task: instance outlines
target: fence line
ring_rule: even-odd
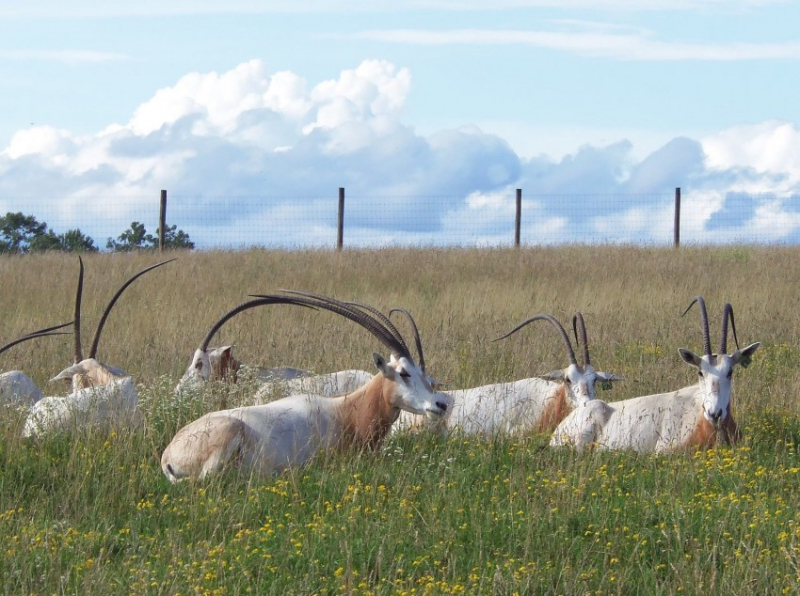
[[[658,194],[564,194],[505,192],[426,196],[384,196],[348,194],[342,186],[338,189],[338,202],[331,196],[187,196],[160,190],[158,220],[153,200],[143,196],[129,197],[86,196],[47,200],[40,197],[0,197],[0,214],[18,212],[31,215],[57,233],[76,230],[97,241],[97,247],[102,249],[135,222],[156,228],[158,247],[163,250],[175,231],[185,232],[198,249],[262,246],[273,248],[324,248],[341,250],[346,247],[370,248],[392,246],[506,246],[614,243],[663,245],[778,242],[800,244],[800,195],[784,198],[695,191],[683,198],[680,188]]]

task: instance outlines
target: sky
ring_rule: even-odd
[[[78,227],[102,246],[136,219],[155,231],[160,189],[169,190],[168,222],[188,232],[201,248],[225,245],[331,246],[335,239],[337,188],[347,188],[346,233],[352,244],[504,244],[512,240],[515,188],[523,189],[523,243],[599,242],[671,242],[675,187],[682,188],[682,240],[689,242],[800,242],[800,1],[781,0],[434,0],[418,1],[145,0],[100,3],[86,0],[0,0],[0,213],[21,211],[49,224],[58,233]]]

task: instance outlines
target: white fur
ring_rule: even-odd
[[[390,414],[379,421],[381,430],[376,440],[380,441],[400,409],[433,416],[443,414],[448,405],[441,400],[417,365],[405,357],[397,359],[393,356],[388,362],[376,355],[375,359],[379,372],[367,385],[352,393],[339,397],[324,397],[313,395],[294,395],[265,404],[209,413],[186,426],[177,433],[162,455],[162,471],[172,483],[189,478],[199,479],[219,470],[226,464],[236,464],[240,469],[258,474],[272,474],[288,467],[304,465],[321,450],[329,450],[341,445],[348,440],[347,432],[367,433],[376,420],[363,420],[358,409],[381,405],[386,406]],[[362,437],[353,442],[366,446]]]
[[[44,397],[33,406],[25,422],[22,433],[24,437],[38,437],[59,432],[71,432],[92,426],[109,427],[126,426],[140,421],[140,413],[136,410],[137,396],[135,385],[130,377],[124,377],[113,381],[108,385],[79,389],[64,397]]]
[[[258,390],[253,398],[253,405],[259,405],[270,401],[277,397],[298,394],[310,394],[328,397],[340,396],[354,391],[369,382],[374,375],[367,371],[352,369],[326,374],[298,377],[286,380],[277,380],[263,384]]]
[[[32,379],[20,371],[15,370],[0,374],[0,405],[13,405],[30,406],[34,404],[43,397],[43,393],[33,381]]]
[[[655,394],[611,403],[595,400],[573,411],[555,430],[551,439],[551,446],[570,446],[580,450],[593,447],[600,449],[629,449],[640,452],[659,453],[681,448],[696,447],[695,441],[703,424],[710,425],[710,429],[735,428],[735,423],[730,416],[733,368],[745,358],[749,359],[761,344],[755,343],[730,355],[698,356],[687,350],[680,350],[682,358],[701,373],[698,384],[670,393]]]

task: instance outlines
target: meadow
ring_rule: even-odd
[[[122,297],[106,325],[97,357],[135,375],[146,428],[108,433],[93,431],[29,442],[18,435],[25,414],[10,407],[0,411],[0,589],[4,594],[783,594],[800,594],[800,310],[800,248],[747,246],[663,248],[616,246],[573,246],[556,248],[494,249],[404,249],[289,252],[257,250],[175,253],[178,260],[139,279]],[[660,456],[549,449],[547,435],[516,437],[433,436],[427,433],[392,436],[378,453],[349,452],[321,457],[310,466],[270,479],[251,479],[229,471],[206,482],[169,485],[159,467],[160,453],[181,426],[210,410],[245,402],[253,386],[247,379],[235,387],[213,384],[194,400],[174,399],[171,391],[207,330],[222,314],[254,294],[281,288],[302,289],[370,304],[383,310],[402,305],[415,315],[424,342],[428,373],[454,388],[519,379],[566,366],[563,344],[549,324],[533,324],[505,341],[491,341],[531,315],[546,311],[567,324],[576,309],[585,314],[594,367],[628,378],[599,396],[610,401],[674,389],[694,383],[697,374],[678,357],[678,347],[703,351],[698,311],[680,315],[695,295],[704,295],[710,312],[712,347],[718,347],[723,303],[733,304],[740,345],[763,342],[748,368],[735,371],[733,410],[745,436],[738,446]],[[258,366],[291,365],[323,373],[352,367],[373,370],[372,353],[385,351],[368,332],[336,315],[283,305],[253,309],[228,322],[212,345],[235,344],[238,359]],[[0,344],[34,329],[71,320],[78,265],[74,254],[0,257]],[[106,303],[128,276],[158,260],[158,254],[86,255],[83,328],[85,350]],[[71,335],[27,342],[0,355],[0,370],[22,369],[50,394],[65,393],[65,387],[47,380],[72,362]]]

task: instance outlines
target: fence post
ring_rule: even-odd
[[[163,252],[165,241],[166,218],[167,198],[167,190],[161,190],[160,201],[159,226],[158,235],[158,245],[159,253]]]
[[[517,249],[520,245],[521,235],[521,213],[522,193],[522,189],[517,188],[516,191],[516,205],[515,228],[515,239],[514,244]]]
[[[681,191],[680,187],[675,187],[675,199],[674,222],[674,237],[673,244],[675,248],[680,247],[680,220],[681,198]]]
[[[344,215],[345,192],[345,188],[341,187],[339,189],[338,218],[337,231],[337,244],[336,246],[337,250],[342,250],[343,246],[343,237]]]

